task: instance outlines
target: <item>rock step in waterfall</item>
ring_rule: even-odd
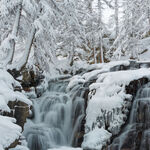
[[[150,82],[139,89],[133,103],[132,108],[130,113],[129,122],[127,125],[123,130],[120,136],[114,139],[112,144],[109,146],[108,150],[150,150]]]

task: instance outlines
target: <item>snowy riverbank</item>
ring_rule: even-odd
[[[9,117],[5,116],[2,116],[3,113],[11,113],[12,110],[9,108],[8,103],[11,102],[20,101],[25,103],[29,105],[32,105],[32,102],[24,96],[24,94],[18,91],[14,91],[15,86],[16,87],[20,87],[20,84],[16,81],[14,79],[8,72],[4,70],[0,70],[0,115],[0,134],[1,132],[0,139],[0,150],[4,150],[4,149],[9,147],[12,143],[19,139],[19,138],[21,135],[22,130],[21,127],[16,124],[15,125],[16,119],[14,118]]]

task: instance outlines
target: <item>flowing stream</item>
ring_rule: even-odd
[[[46,150],[50,148],[55,148],[63,146],[77,146],[78,144],[77,133],[81,131],[80,130],[81,122],[84,116],[84,103],[83,94],[82,90],[80,86],[75,87],[72,91],[73,92],[66,93],[66,88],[68,84],[68,79],[64,79],[66,80],[61,80],[53,81],[49,82],[49,87],[47,91],[39,98],[33,100],[34,119],[28,119],[27,124],[26,122],[24,134],[27,140],[29,149],[32,150]]]
[[[112,150],[150,150],[150,82],[139,89],[133,103],[131,111],[128,125],[125,127],[119,137],[115,138],[113,142],[109,148],[107,149]]]

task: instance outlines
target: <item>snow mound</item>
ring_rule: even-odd
[[[20,86],[19,82],[16,81],[7,71],[0,69],[0,112],[10,112],[10,109],[7,104],[8,104],[9,101],[21,101],[29,105],[32,105],[32,102],[28,99],[27,99],[23,93],[16,91],[14,91],[14,88]],[[0,139],[0,150],[5,150],[3,149],[7,148],[21,136],[22,128],[16,124],[15,125],[16,119],[0,115],[0,134],[1,132]],[[21,150],[20,148],[17,150]]]
[[[94,130],[86,134],[84,138],[84,142],[82,143],[82,147],[86,148],[84,149],[89,148],[89,144],[90,145],[90,149],[101,149],[103,145],[105,145],[107,141],[111,136],[112,134],[107,131],[103,128],[95,128]]]
[[[13,118],[8,117],[0,116],[0,134],[1,132],[0,141],[0,150],[3,150],[8,147],[9,147],[17,138],[18,140],[21,135],[21,131],[22,131],[21,127],[17,126],[19,125],[13,124],[17,121]]]
[[[75,85],[79,84],[83,84],[85,82],[85,78],[84,80],[81,76],[77,75],[75,76],[73,76],[70,81],[67,87],[67,91],[68,91],[74,87]]]
[[[16,101],[18,100],[23,102],[29,105],[32,105],[32,102],[24,96],[24,94],[20,92],[16,91],[14,91],[14,87],[19,86],[20,86],[19,82],[18,82],[15,80],[14,79],[7,71],[0,69],[0,110],[3,111],[10,112],[10,110],[8,106],[7,105],[9,101]]]
[[[72,89],[75,85],[80,84],[84,84],[84,83],[89,81],[96,77],[96,79],[98,75],[104,73],[109,72],[112,67],[123,65],[125,66],[129,66],[130,64],[130,62],[128,61],[114,61],[114,62],[99,64],[95,64],[87,66],[86,65],[87,69],[86,73],[80,75],[76,75],[71,78],[69,83],[67,89],[68,90]]]
[[[88,68],[89,72],[86,73],[82,75],[82,78],[86,80],[87,81],[88,81],[93,78],[98,76],[100,74],[105,73],[110,71],[110,69],[116,66],[121,66],[119,65],[128,66],[130,65],[130,62],[128,61],[114,61],[113,63],[113,61],[109,63],[97,64],[90,65]]]

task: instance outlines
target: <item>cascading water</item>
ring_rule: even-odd
[[[136,97],[134,100],[131,111],[128,125],[124,128],[120,136],[114,139],[113,143],[109,146],[108,150],[150,150],[150,83],[148,83],[138,90]]]
[[[74,89],[71,93],[66,93],[66,88],[69,82],[66,78],[64,81],[60,80],[56,81],[53,81],[49,83],[49,88],[40,98],[36,99],[33,100],[34,117],[32,120],[28,120],[25,126],[25,129],[24,134],[27,140],[29,149],[32,150],[46,150],[49,148],[54,148],[62,146],[77,146],[77,142],[76,135],[77,134],[79,129],[80,129],[81,122],[84,116],[84,100],[82,97],[82,92],[80,90],[79,86]]]

